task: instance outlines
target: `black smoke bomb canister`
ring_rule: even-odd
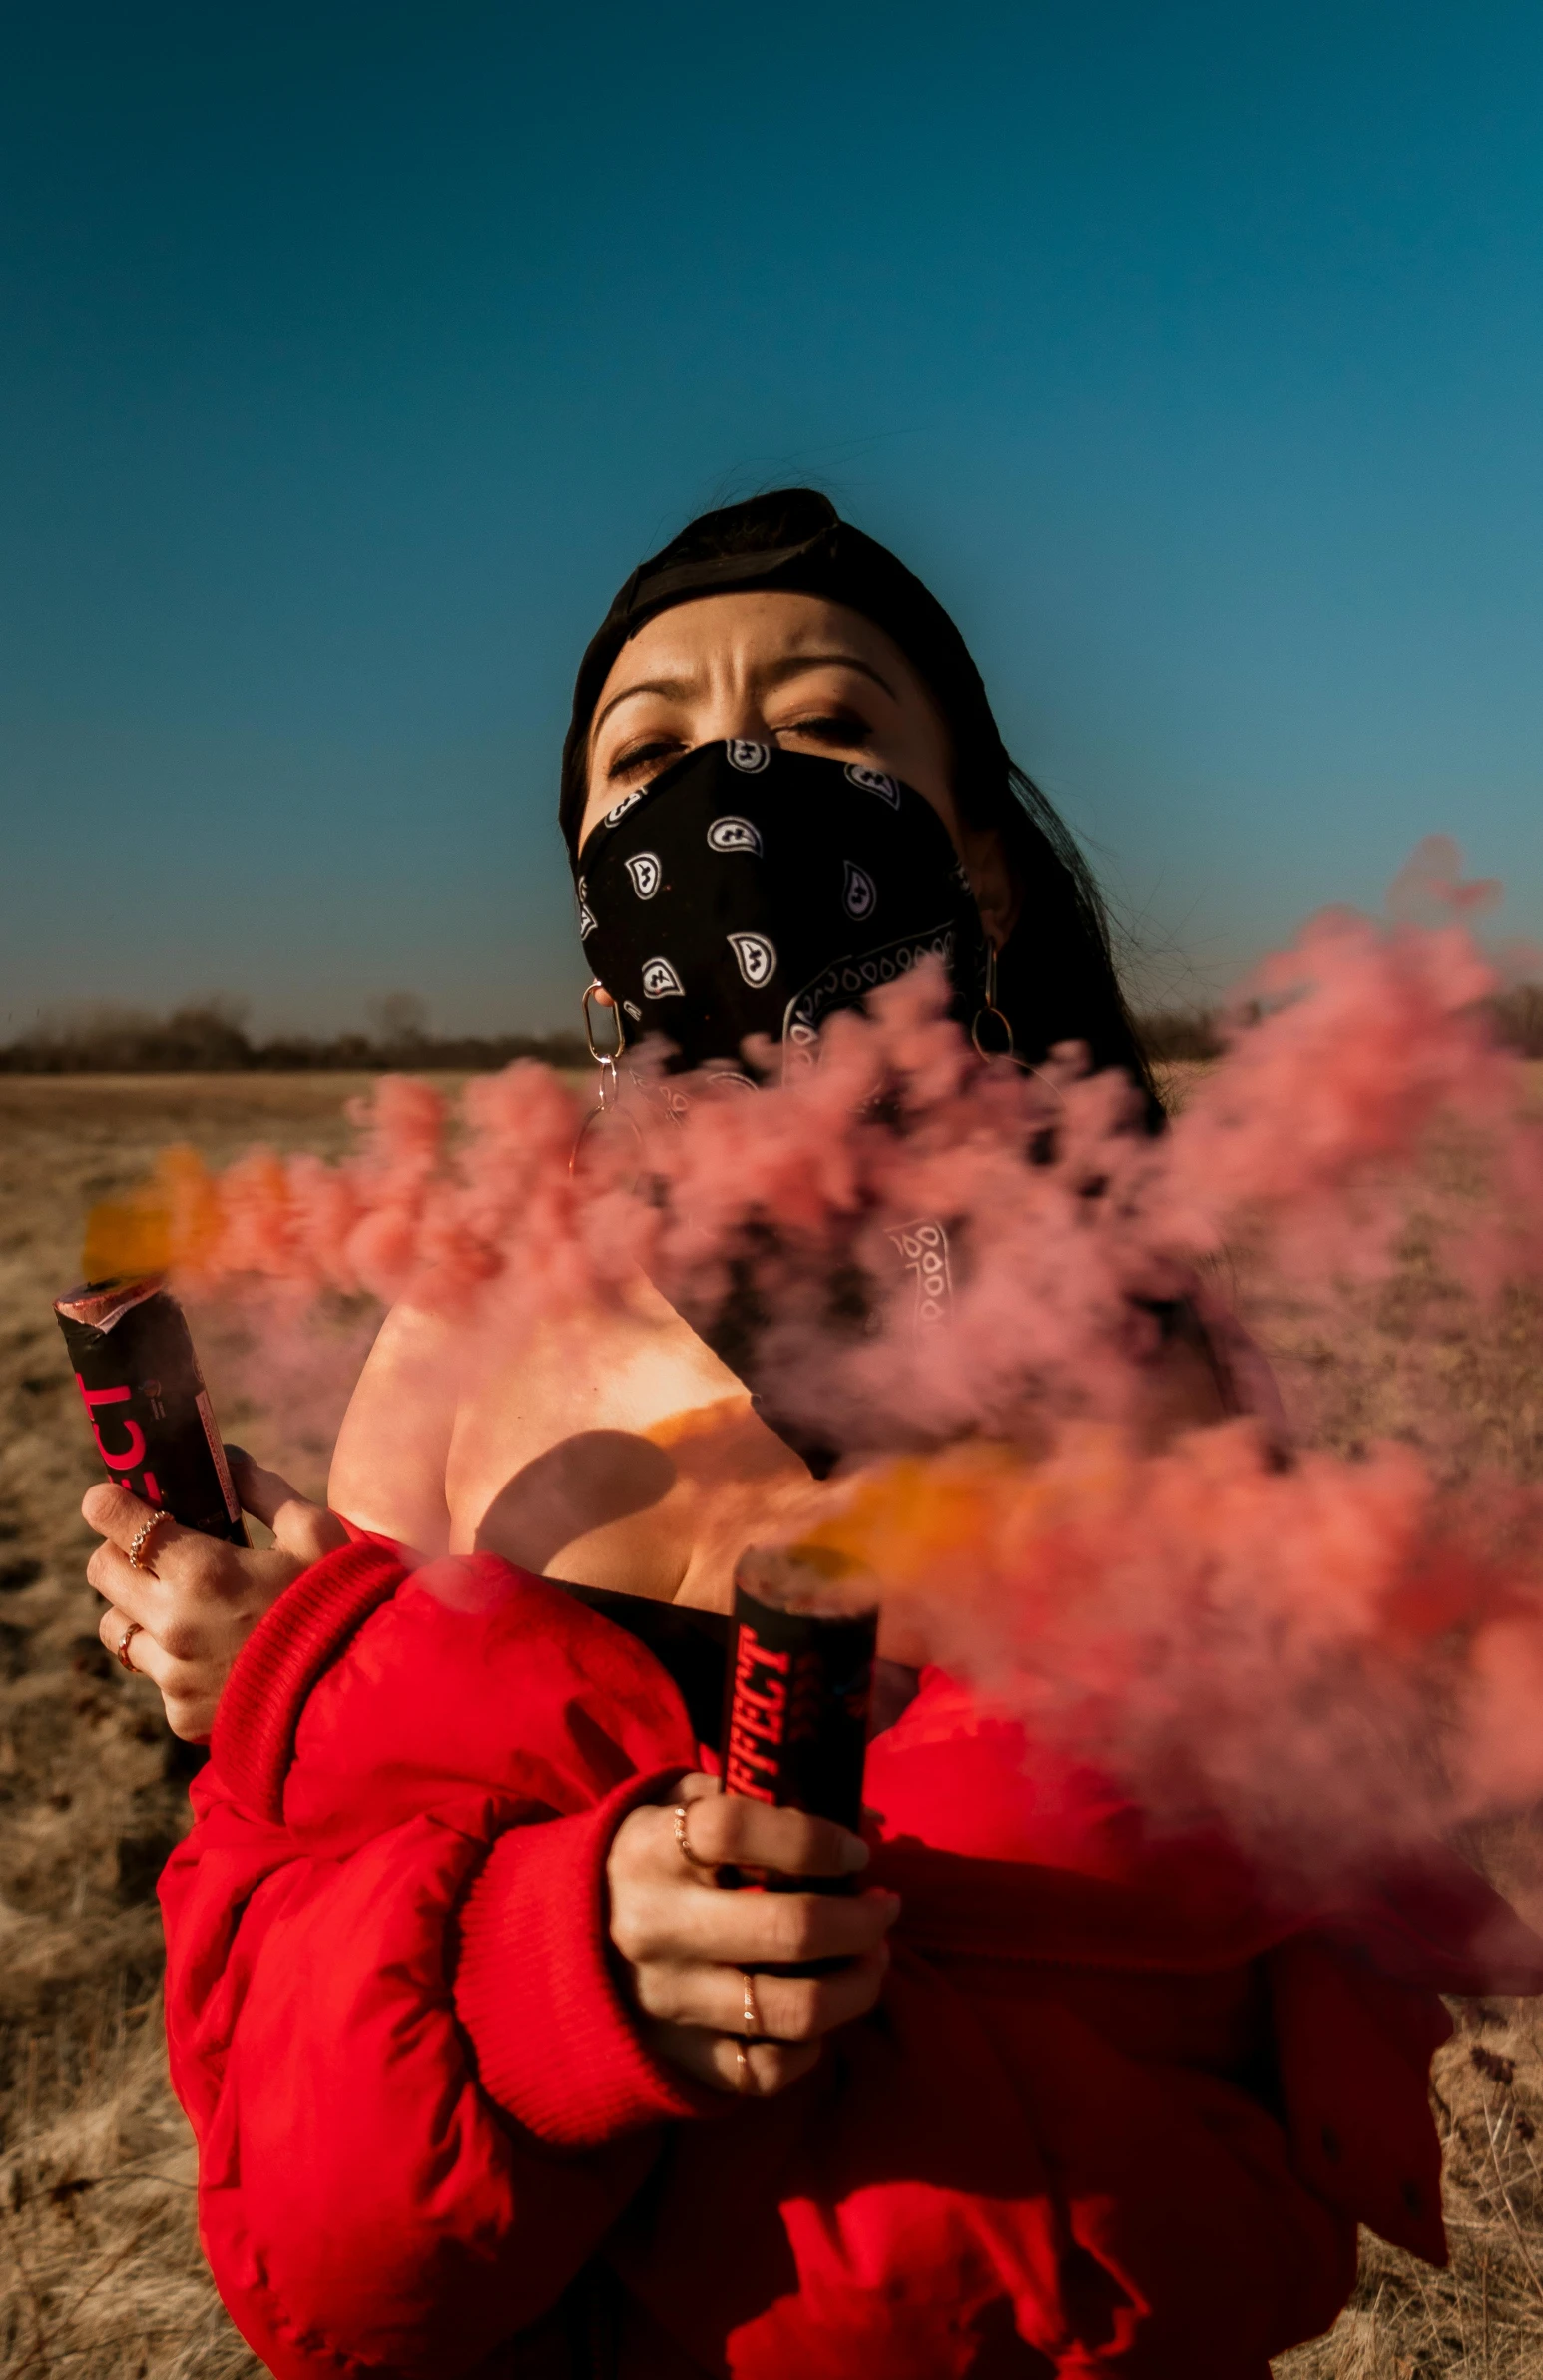
[[[158,1275],[85,1284],[56,1301],[54,1306],[99,1453],[111,1479],[190,1528],[246,1546],[250,1541],[183,1307]]]
[[[721,1763],[723,1790],[775,1805],[795,1807],[856,1832],[860,1827],[863,1778],[877,1628],[877,1610],[854,1612],[836,1603],[825,1580],[793,1556],[752,1548],[737,1569],[734,1610],[736,1630],[726,1683]],[[854,1877],[768,1879],[773,1889],[847,1892],[856,1890]]]

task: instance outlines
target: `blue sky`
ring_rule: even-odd
[[[416,988],[446,1028],[569,1022],[582,976],[552,803],[575,657],[625,571],[697,508],[783,479],[813,479],[931,580],[973,642],[1013,748],[1061,804],[1168,983],[1205,989],[1322,900],[1372,902],[1417,836],[1444,830],[1510,888],[1508,930],[1543,934],[1543,13],[1536,6],[1072,0],[1056,5],[532,6],[468,0],[142,0],[0,12],[0,1038],[70,997],[159,1005],[217,988],[248,998],[258,1024],[350,1024],[382,990]]]

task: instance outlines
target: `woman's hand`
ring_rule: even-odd
[[[300,1497],[283,1479],[231,1448],[233,1480],[244,1509],[272,1528],[276,1541],[271,1550],[252,1551],[163,1519],[145,1547],[145,1567],[132,1567],[127,1552],[142,1525],[156,1516],[156,1509],[115,1485],[98,1485],[83,1498],[82,1516],[105,1540],[88,1563],[87,1579],[110,1602],[98,1631],[108,1649],[154,1681],[163,1694],[168,1722],[175,1734],[194,1742],[208,1739],[223,1686],[250,1633],[283,1591],[310,1563],[347,1540],[335,1514]]]
[[[616,1833],[608,1864],[612,1942],[626,1965],[629,1992],[642,2016],[644,2037],[655,2052],[711,2088],[764,2096],[780,2091],[816,2065],[824,2035],[868,2011],[876,2002],[889,1956],[884,1937],[899,1912],[899,1897],[878,1889],[855,1896],[718,1889],[715,1870],[720,1864],[792,1876],[847,1877],[867,1864],[866,1846],[833,1822],[720,1792],[716,1780],[700,1772],[684,1778],[673,1799],[685,1809],[689,1858],[679,1843],[674,1808],[643,1807],[631,1812]],[[775,1968],[829,1958],[849,1962],[837,1972],[818,1976],[777,1974]]]

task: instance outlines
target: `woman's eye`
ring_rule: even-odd
[[[871,732],[867,724],[854,714],[827,714],[787,723],[779,732],[809,737],[821,742],[847,747],[864,745],[868,742]]]
[[[685,750],[678,741],[655,739],[629,748],[615,756],[607,768],[607,781],[618,782]]]

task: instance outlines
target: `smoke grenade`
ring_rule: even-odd
[[[157,1275],[83,1284],[54,1304],[98,1451],[112,1480],[190,1528],[245,1546],[250,1542],[183,1308]]]
[[[724,1790],[775,1805],[793,1806],[857,1832],[861,1816],[863,1775],[877,1625],[877,1610],[855,1613],[834,1603],[826,1579],[794,1556],[752,1549],[742,1559],[736,1575],[734,1643],[727,1677],[721,1757]],[[773,1890],[854,1891],[854,1878],[768,1878]]]

